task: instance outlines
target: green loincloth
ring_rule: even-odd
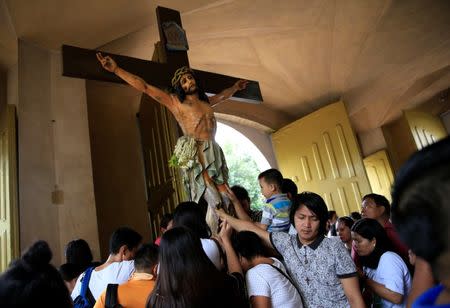
[[[198,150],[201,149],[204,159],[205,168],[209,176],[216,185],[226,184],[228,180],[228,170],[223,152],[219,145],[214,140],[202,141],[196,141],[193,137],[184,136],[178,139],[175,151],[171,161],[178,161],[178,157],[180,157],[181,164],[177,165],[183,169],[183,183],[186,190],[192,201],[198,202],[204,193],[206,188],[206,185],[202,175],[203,168],[198,157]]]

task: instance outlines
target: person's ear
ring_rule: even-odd
[[[371,243],[371,244],[373,247],[374,250],[376,246],[376,238],[374,238],[370,241]]]
[[[152,268],[151,272],[155,279],[157,278],[158,273],[158,269],[159,263],[158,263],[156,264],[152,267]]]
[[[125,259],[125,255],[128,250],[128,249],[127,245],[122,245],[119,249],[119,255],[121,259],[122,262]]]

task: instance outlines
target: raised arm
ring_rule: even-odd
[[[245,89],[249,81],[245,80],[239,80],[231,87],[224,90],[218,94],[211,97],[209,99],[211,106],[213,107],[219,104],[233,96],[235,92]]]
[[[104,69],[115,74],[137,90],[145,93],[160,103],[170,107],[171,102],[171,98],[169,94],[158,88],[154,86],[148,84],[141,78],[119,67],[115,61],[109,56],[104,57],[99,51],[96,55],[98,60],[101,64]]]
[[[242,274],[243,274],[242,268],[239,261],[238,257],[232,245],[231,240],[232,231],[233,231],[232,227],[225,221],[223,221],[221,225],[221,230],[219,234],[220,238],[221,238],[223,247],[225,251],[228,267],[229,274],[230,273],[236,272]]]
[[[252,221],[249,215],[246,213],[241,204],[234,193],[228,185],[226,187],[227,191],[226,192],[228,196],[234,207],[236,214],[238,218],[247,221]]]
[[[242,231],[251,231],[257,234],[263,241],[266,246],[273,249],[274,248],[271,243],[270,240],[270,234],[269,232],[258,227],[253,223],[249,221],[246,221],[235,218],[227,214],[221,209],[217,210],[216,211],[216,212],[220,218],[224,221],[225,221],[234,229],[239,232]]]

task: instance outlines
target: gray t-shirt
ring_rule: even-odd
[[[297,236],[288,234],[283,232],[274,232],[270,234],[270,239],[273,246],[283,257],[287,268],[290,273],[292,278],[299,288],[304,301],[305,307],[309,308],[334,307],[332,308],[349,307],[349,303],[343,289],[340,279],[348,278],[357,276],[356,268],[344,245],[339,238],[327,238],[323,236],[318,237],[312,244],[306,246],[302,245]]]

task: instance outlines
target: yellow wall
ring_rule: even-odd
[[[290,178],[296,183],[300,191],[312,191],[321,195],[325,200],[329,209],[335,209],[339,215],[346,215],[353,211],[360,211],[361,196],[370,192],[370,187],[356,139],[351,127],[345,107],[342,101],[323,108],[282,128],[272,135],[272,139],[280,170],[286,178]]]
[[[65,262],[64,250],[67,243],[73,239],[82,238],[89,243],[95,259],[99,261],[99,242],[90,149],[87,113],[85,81],[82,79],[62,77],[62,58],[60,53],[47,51],[33,44],[19,40],[19,56],[17,78],[18,98],[17,102],[18,126],[18,160],[20,232],[20,248],[22,252],[38,239],[47,241],[53,253],[52,263],[58,265]],[[53,202],[52,195],[55,190],[59,191],[59,202]]]

